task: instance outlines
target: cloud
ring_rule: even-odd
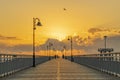
[[[50,43],[54,44],[51,46],[51,49],[57,50],[61,50],[60,51],[64,48],[62,47],[66,45],[67,44],[63,42],[56,39],[49,38],[43,45],[40,45],[40,49],[43,50],[47,50],[47,46],[49,46],[49,42]]]
[[[116,52],[120,52],[120,35],[115,35],[117,36],[112,36],[107,38],[107,47],[114,48],[114,49]]]
[[[92,35],[101,34],[106,34],[115,35],[120,33],[120,27],[119,29],[120,25],[120,21],[116,21],[116,22],[105,23],[105,24],[95,26],[95,27],[88,29],[88,33],[91,33]]]
[[[91,28],[87,31],[90,33],[95,34],[93,33],[104,31],[102,29],[98,28]]]
[[[91,36],[87,35],[89,36],[87,37],[83,38],[85,37],[75,36],[73,38],[73,50],[76,50],[81,51],[87,54],[94,54],[99,53],[98,50],[98,48],[104,48],[104,39],[99,37],[98,38],[94,38],[94,40]],[[66,49],[69,50],[70,50],[70,45],[71,47],[70,41],[69,41],[66,39],[62,41],[56,40],[58,39],[53,39],[49,38],[44,44],[37,46],[36,47],[36,53],[38,50],[38,52],[43,50],[47,50],[47,45],[48,47],[49,42],[53,44],[54,45],[50,48],[53,50],[57,50],[61,51],[65,48],[62,47],[66,46]],[[32,46],[34,45],[30,44],[21,44],[10,46],[6,44],[2,43],[0,43],[0,49],[8,52],[18,53],[22,52],[22,53],[26,52],[31,53],[33,50]],[[120,50],[120,41],[119,43],[120,39],[120,35],[117,35],[113,36],[108,36],[107,39],[107,47],[110,48],[114,48],[115,53],[116,52],[119,52]]]
[[[21,40],[16,37],[12,37],[0,35],[0,40]]]
[[[18,52],[31,52],[33,49],[32,44],[18,44],[20,45],[16,45],[9,48],[11,48],[11,51]]]
[[[88,31],[88,32],[93,34],[94,36],[95,33],[108,32],[113,32],[113,29],[105,28],[99,28],[95,27],[97,28],[90,28]]]
[[[87,35],[85,36],[87,37],[83,36],[85,37],[79,36],[75,36],[74,35],[73,40],[75,44],[80,46],[84,45],[85,46],[93,44],[92,43],[93,38],[91,36]]]
[[[25,53],[23,52],[32,52],[32,45],[29,44],[19,45],[10,46],[4,43],[0,43],[0,50],[1,48],[0,53],[4,53],[7,54],[12,53],[13,55],[13,53],[17,54],[17,53],[21,52]]]
[[[83,41],[81,41],[82,43],[77,44],[77,42],[75,43],[74,41],[73,47],[74,49],[82,51],[82,49],[84,53],[89,54],[95,54],[99,53],[98,50],[98,48],[104,48],[105,47],[104,44],[104,39],[99,37],[100,38],[95,38],[91,40],[93,42],[90,44],[86,44],[83,39]],[[107,39],[107,48],[113,48],[114,50],[114,52],[120,52],[120,41],[119,43],[120,39],[120,35],[117,35],[113,36],[108,36]],[[84,40],[86,41],[88,40],[86,39]],[[79,39],[82,40],[82,39],[83,38]],[[89,39],[88,42],[90,41]]]
[[[92,43],[89,43],[91,38],[89,35],[87,38],[85,38],[78,36],[74,36],[73,39],[73,50],[85,51],[83,52],[88,53],[96,53],[97,52],[98,54],[97,49],[102,46],[102,42],[103,42],[101,38],[99,38],[95,39]],[[65,48],[62,47],[66,46],[66,49],[69,50],[71,49],[71,45],[70,41],[69,41],[66,39],[62,41],[60,41],[56,39],[51,39],[49,38],[44,44],[39,46],[40,48],[40,50],[47,50],[47,45],[48,47],[49,42],[53,44],[54,45],[50,48],[53,50],[53,49],[61,51]],[[76,40],[77,38],[77,42]]]
[[[88,36],[91,38],[87,39],[92,43],[94,40],[95,39],[99,38],[103,39],[105,35],[106,36],[110,37],[119,36],[120,36],[120,29],[114,28],[90,28],[88,31]]]

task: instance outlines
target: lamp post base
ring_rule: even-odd
[[[36,67],[35,62],[35,55],[33,55],[33,66],[31,67]]]
[[[50,56],[49,59],[50,60],[51,60]]]
[[[74,59],[72,55],[71,58],[71,62],[74,62]]]

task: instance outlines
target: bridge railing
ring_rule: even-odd
[[[7,54],[0,54],[0,77],[4,77],[5,76],[13,73],[30,67],[34,64],[33,63],[32,55],[21,55]],[[35,62],[36,60],[36,65],[44,62],[49,60],[50,59],[46,56],[36,56]]]
[[[87,66],[101,71],[104,72],[109,73],[107,74],[112,74],[117,76],[120,77],[120,53],[106,53],[102,54],[92,54],[88,55],[74,56],[74,62]]]

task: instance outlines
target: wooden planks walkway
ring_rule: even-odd
[[[15,73],[15,74],[5,78],[0,79],[1,80],[120,80],[120,78],[117,78],[100,72],[87,67],[83,66],[79,64],[74,63],[67,60],[61,59],[54,59],[52,60],[47,62],[37,66],[38,67],[32,68],[30,68],[26,70],[21,71],[17,73]]]

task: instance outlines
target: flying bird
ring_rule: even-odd
[[[62,9],[65,11],[68,9],[64,8]]]

